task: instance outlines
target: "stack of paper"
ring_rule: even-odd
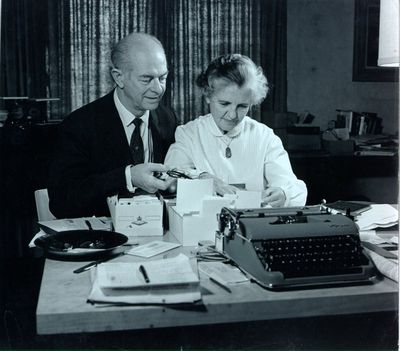
[[[116,303],[139,304],[165,304],[192,303],[201,299],[199,284],[199,277],[194,272],[187,256],[180,254],[173,258],[150,261],[122,263],[112,262],[100,264],[95,271],[93,279],[92,289],[88,298],[90,302]]]
[[[384,228],[393,226],[398,224],[398,211],[390,205],[384,204],[373,204],[370,209],[362,213],[356,217],[356,223],[360,231],[371,230],[380,227]]]

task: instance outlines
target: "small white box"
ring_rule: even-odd
[[[230,201],[229,199],[225,199],[225,203],[220,201],[220,207],[212,209],[214,211],[204,211],[208,214],[200,214],[200,212],[183,213],[178,210],[174,202],[166,202],[166,206],[169,220],[169,230],[183,246],[196,246],[200,240],[210,240],[214,242],[216,230],[218,229],[218,222],[217,215],[220,211],[222,207],[229,205]]]
[[[129,239],[142,236],[163,236],[163,202],[154,195],[147,195],[133,196],[130,198],[118,198],[118,194],[113,196],[108,198],[107,200],[115,231],[127,235]]]

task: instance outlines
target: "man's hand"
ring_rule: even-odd
[[[132,182],[133,186],[138,187],[150,193],[154,193],[158,190],[166,190],[174,181],[174,179],[169,177],[163,180],[155,177],[153,172],[165,172],[170,169],[162,164],[150,163],[145,163],[143,164],[139,164],[130,168]]]
[[[237,188],[226,183],[217,177],[206,172],[200,174],[199,178],[202,179],[213,179],[214,190],[217,194],[222,196],[226,194],[235,194],[237,189]]]
[[[281,188],[277,187],[272,187],[265,189],[263,192],[263,197],[262,201],[263,205],[269,205],[273,207],[282,207],[286,201],[286,197],[284,192]]]

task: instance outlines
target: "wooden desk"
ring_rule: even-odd
[[[37,334],[57,334],[160,328],[239,322],[305,317],[330,316],[373,312],[396,311],[398,307],[398,288],[396,283],[388,279],[384,279],[373,285],[333,288],[302,290],[283,292],[272,292],[264,289],[253,283],[248,283],[232,287],[232,293],[227,292],[201,275],[201,286],[203,297],[203,305],[191,308],[175,308],[164,306],[152,306],[96,307],[85,302],[91,287],[89,271],[74,275],[73,270],[85,264],[81,262],[65,262],[46,260],[36,313]],[[176,255],[181,251],[190,255],[190,248],[178,248],[162,256]],[[114,260],[125,261],[134,260],[133,256],[122,256]]]

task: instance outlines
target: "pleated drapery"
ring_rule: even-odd
[[[171,80],[171,98],[172,106],[178,111],[183,122],[193,119],[199,115],[208,111],[199,89],[195,86],[195,80],[199,73],[204,69],[213,58],[226,53],[240,53],[250,56],[257,64],[261,65],[261,48],[264,44],[260,34],[262,18],[260,10],[259,2],[250,0],[234,0],[230,1],[212,0],[196,0],[188,2],[183,0],[171,1],[169,6],[170,20],[169,29],[175,35],[170,35],[170,44],[167,49],[167,54],[174,76]]]
[[[170,71],[164,103],[174,108],[182,123],[189,121],[208,111],[199,89],[195,86],[195,79],[213,58],[219,55],[229,53],[239,53],[247,55],[263,68],[273,88],[262,108],[255,108],[251,114],[253,118],[260,120],[261,111],[271,110],[278,111],[286,111],[286,0],[92,0],[39,0],[47,10],[47,29],[43,32],[45,44],[43,58],[35,54],[35,60],[44,60],[41,78],[37,77],[32,69],[29,73],[29,79],[37,83],[49,97],[58,97],[62,100],[52,112],[52,117],[61,118],[71,111],[109,92],[114,86],[109,73],[109,63],[110,52],[115,42],[131,32],[146,32],[154,35],[164,44]],[[3,45],[2,56],[12,57],[18,50],[18,43],[10,50]],[[8,60],[12,63],[6,69],[20,73],[20,66],[13,67],[12,60]],[[7,95],[7,91],[12,91],[9,84],[2,85],[3,95]],[[13,27],[17,30],[25,25],[21,21]],[[14,0],[2,0],[10,7]],[[24,22],[35,27],[35,20]],[[11,23],[17,19],[8,18]],[[13,33],[4,33],[9,37]]]

